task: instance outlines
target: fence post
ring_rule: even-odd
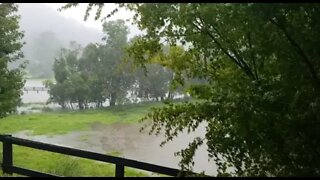
[[[122,164],[116,164],[116,177],[124,177],[124,165]]]
[[[3,158],[2,167],[3,173],[9,174],[12,175],[12,172],[10,170],[13,165],[13,159],[12,148],[12,144],[9,138],[11,137],[11,135],[7,135],[4,137],[3,144]]]

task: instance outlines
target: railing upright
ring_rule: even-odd
[[[11,169],[13,165],[13,161],[12,146],[13,146],[11,141],[9,140],[11,139],[6,137],[11,137],[11,135],[5,135],[3,141],[3,160],[2,165],[3,173],[12,175]]]
[[[116,164],[116,171],[114,172],[116,172],[115,176],[118,177],[124,177],[124,165],[122,164]]]

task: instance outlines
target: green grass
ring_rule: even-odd
[[[115,165],[113,164],[100,162],[92,160],[64,155],[45,151],[37,150],[25,147],[14,146],[13,151],[13,164],[16,166],[37,171],[51,174],[60,176],[75,177],[82,177],[80,176],[89,177],[95,176],[98,177],[115,177]],[[148,176],[148,174],[144,172],[130,168],[125,168],[125,176],[134,177]],[[0,177],[6,176],[0,171]],[[18,174],[13,176],[19,176]]]
[[[144,116],[148,113],[150,108],[157,106],[162,106],[162,103],[144,103],[142,104],[138,104],[124,105],[99,109],[79,111],[71,111],[49,112],[39,113],[20,115],[12,115],[7,117],[0,120],[0,134],[5,134],[12,133],[24,130],[29,130],[33,131],[33,135],[49,135],[64,134],[73,131],[82,130],[86,130],[90,128],[90,124],[97,122],[101,123],[106,125],[114,123],[136,123]]]
[[[113,151],[106,154],[112,156],[120,157],[122,153],[118,151]]]
[[[16,166],[41,172],[59,176],[74,177],[115,177],[115,165],[110,163],[105,163],[87,159],[81,158],[55,153],[24,147],[13,145],[13,164]],[[125,177],[147,177],[153,174],[152,176],[161,177],[169,177],[169,176],[156,173],[147,172],[143,171],[133,168],[125,167]],[[3,174],[0,168],[0,177],[21,177],[22,175],[15,174],[11,175]],[[106,154],[119,157],[122,153],[117,151],[113,151]],[[2,158],[2,149],[1,144],[0,152]],[[2,162],[1,158],[0,162]]]

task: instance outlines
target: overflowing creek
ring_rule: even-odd
[[[135,160],[159,165],[174,168],[179,168],[178,165],[181,157],[173,155],[174,153],[186,148],[191,141],[196,137],[204,137],[205,128],[205,124],[201,124],[195,132],[191,133],[184,132],[182,133],[171,141],[160,147],[160,143],[165,139],[163,132],[156,136],[148,134],[148,129],[141,132],[139,131],[142,125],[143,124],[114,123],[116,124],[106,125],[93,121],[89,130],[83,131],[74,131],[66,134],[53,136],[39,135],[33,136],[31,131],[23,131],[12,134],[14,136],[42,142],[80,149],[105,154],[116,152],[122,157]],[[194,160],[195,163],[193,171],[196,172],[200,172],[204,171],[207,175],[216,175],[216,166],[214,162],[208,160],[207,146],[204,143],[196,152]],[[23,103],[44,103],[49,99],[49,94],[45,91],[38,92],[34,91],[30,91],[27,93],[25,92],[22,97]],[[33,80],[27,80],[26,86],[34,86],[38,87],[43,86],[41,81]],[[20,107],[20,111],[30,109],[30,107],[26,106],[24,108]]]

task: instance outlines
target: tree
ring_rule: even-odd
[[[156,101],[163,100],[168,92],[169,92],[170,82],[171,82],[172,72],[168,69],[164,67],[159,64],[148,64],[145,70],[141,68],[137,69],[137,70],[134,75],[136,79],[137,85],[136,91],[137,97],[141,98],[150,99],[155,99]]]
[[[178,104],[171,104],[163,108],[157,108],[147,116],[153,120],[152,132],[156,132],[160,129],[165,129],[167,140],[169,141],[185,129],[192,131],[202,122],[207,122],[206,138],[196,138],[187,149],[183,150],[179,153],[182,157],[181,164],[181,169],[192,169],[192,158],[197,147],[205,142],[208,146],[208,154],[217,162],[219,175],[256,176],[319,176],[320,153],[319,138],[320,104],[319,89],[320,85],[319,76],[319,45],[320,15],[319,4],[257,4],[251,3],[237,4],[151,4],[129,4],[125,6],[136,12],[135,21],[141,28],[147,32],[143,39],[144,52],[151,55],[159,53],[159,39],[164,39],[172,44],[181,43],[190,45],[188,50],[189,58],[184,68],[180,70],[192,77],[203,77],[209,82],[205,85],[195,86],[188,91],[200,101]],[[141,63],[146,63],[151,57],[143,57],[138,54],[136,60]]]
[[[104,85],[104,80],[105,78],[102,70],[106,67],[102,67],[101,60],[101,49],[98,44],[89,44],[84,48],[83,53],[79,61],[79,71],[86,77],[89,88],[89,100],[90,102],[94,102],[96,103],[96,107],[102,107],[107,97],[105,92]]]
[[[122,103],[127,97],[128,90],[130,90],[134,82],[134,78],[131,73],[130,69],[130,65],[124,63],[125,52],[124,49],[127,44],[127,38],[128,30],[123,21],[119,20],[105,23],[103,29],[106,34],[105,43],[101,44],[88,44],[83,50],[75,44],[72,45],[71,49],[62,49],[61,56],[55,60],[54,67],[55,78],[58,84],[47,83],[51,90],[52,100],[59,103],[62,107],[66,107],[66,103],[69,102],[70,106],[74,103],[78,104],[79,109],[84,109],[89,107],[89,103],[95,103],[96,107],[102,107],[103,102],[109,99],[110,106],[113,106],[117,103]]]
[[[18,10],[18,6],[12,3],[0,3],[0,27],[1,31],[0,36],[0,118],[4,117],[9,113],[15,112],[17,106],[21,102],[20,97],[21,93],[21,89],[24,85],[23,74],[23,69],[25,65],[23,62],[19,67],[13,69],[9,69],[8,65],[13,62],[17,62],[19,59],[23,58],[23,54],[21,50],[23,43],[20,41],[23,37],[23,33],[19,29],[19,16],[15,14]]]
[[[312,34],[317,34],[319,30],[317,17],[319,13],[317,5],[257,4],[144,4],[134,7],[139,16],[137,20],[148,32],[144,39],[148,42],[155,42],[161,37],[172,43],[183,42],[191,43],[193,47],[189,51],[191,64],[186,65],[184,71],[195,77],[206,77],[209,83],[204,86],[195,86],[189,91],[193,96],[199,98],[200,102],[175,105],[156,109],[147,116],[153,119],[153,130],[163,128],[167,134],[167,142],[174,137],[185,128],[193,130],[202,122],[208,123],[205,139],[196,138],[189,147],[179,153],[182,157],[181,168],[192,168],[192,158],[197,147],[207,140],[209,155],[217,162],[220,176],[230,171],[228,167],[235,168],[234,175],[243,176],[271,176],[320,175],[318,166],[320,158],[318,151],[319,147],[314,139],[320,137],[316,128],[319,121],[319,78],[319,62],[314,60],[320,55],[315,52],[316,43],[320,41]]]
[[[138,92],[139,96],[144,97],[152,97],[158,99],[159,96],[163,100],[167,93],[167,99],[173,99],[174,91],[177,93],[183,93],[183,88],[176,87],[177,83],[181,82],[185,75],[175,70],[175,69],[183,67],[185,63],[184,61],[186,58],[182,47],[174,46],[162,46],[163,51],[159,53],[150,55],[144,51],[144,46],[145,44],[142,38],[136,37],[131,43],[130,46],[126,49],[131,59],[135,59],[135,61],[150,56],[150,60],[146,63],[138,64],[138,70],[136,76],[138,84]],[[151,44],[150,47],[154,47]],[[156,48],[159,46],[155,46]]]
[[[46,86],[50,88],[50,101],[56,102],[64,108],[65,108],[68,103],[73,109],[73,103],[77,103],[79,108],[80,109],[84,109],[87,104],[87,98],[89,91],[88,83],[86,77],[82,75],[79,71],[79,57],[81,53],[81,46],[74,42],[70,42],[70,49],[61,48],[61,52],[60,57],[56,58],[54,64],[53,68],[56,84],[52,82],[46,82]]]
[[[123,20],[117,20],[113,21],[107,22],[103,24],[103,31],[106,35],[105,40],[105,44],[100,45],[101,51],[101,63],[103,68],[102,72],[105,79],[105,88],[107,93],[107,98],[110,102],[110,106],[114,106],[116,102],[120,102],[126,98],[127,91],[130,89],[133,84],[134,80],[130,72],[130,66],[126,65],[122,63],[124,61],[125,53],[124,49],[127,45],[127,41],[128,29]]]

